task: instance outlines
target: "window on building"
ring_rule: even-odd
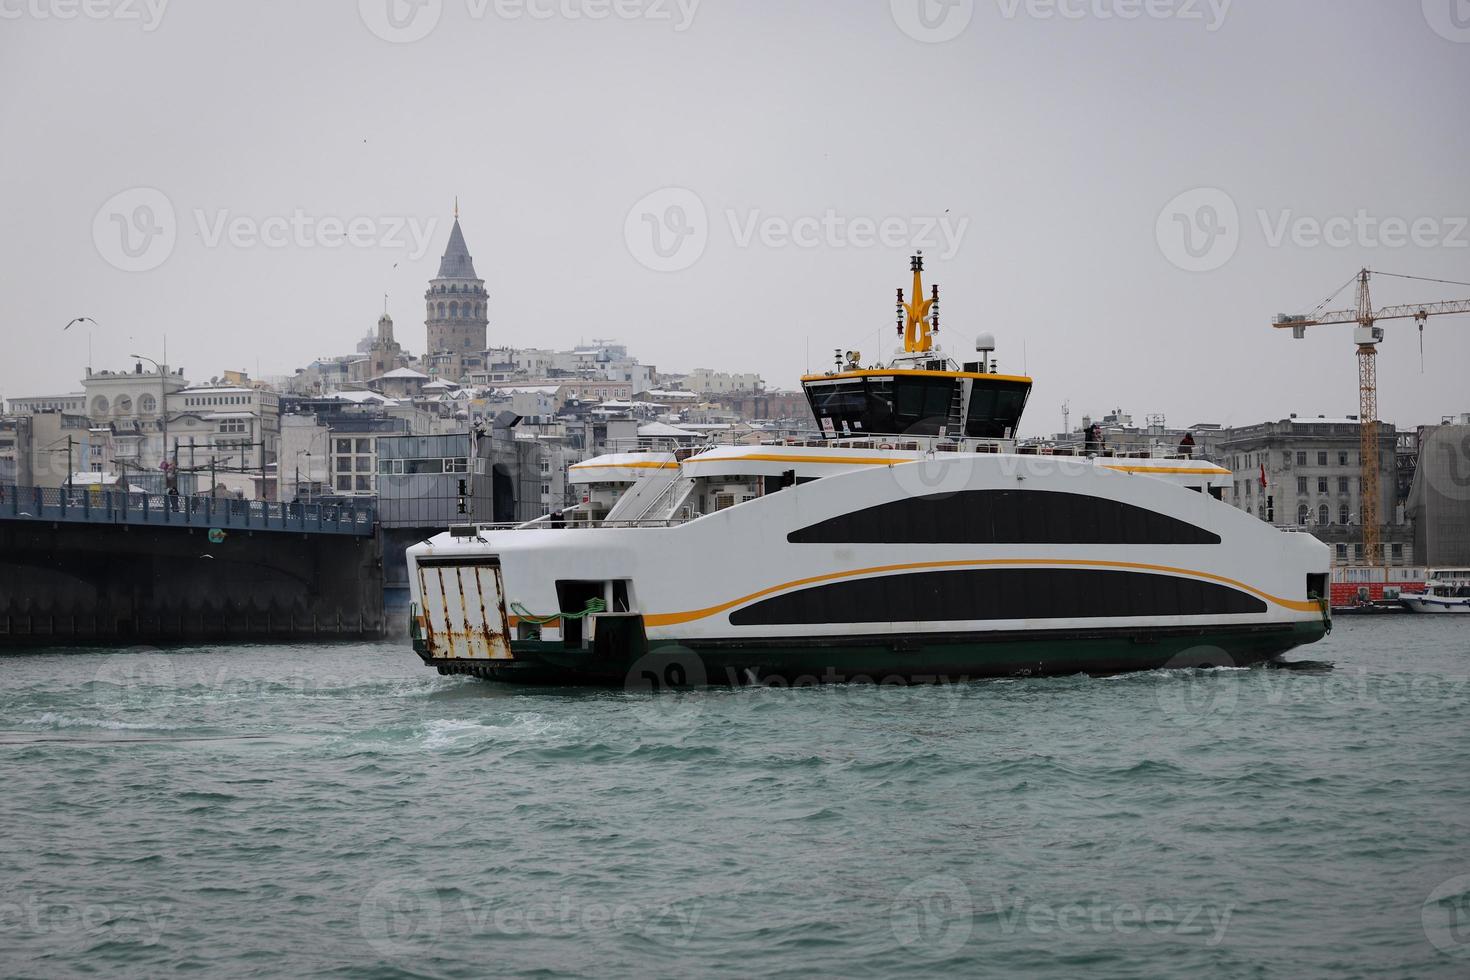
[[[1328,477],[1319,477],[1317,480],[1317,489],[1318,493],[1328,493]]]
[[[1297,492],[1303,494],[1307,492],[1308,488],[1308,481],[1306,477],[1297,477]]]
[[[1308,522],[1309,509],[1307,503],[1300,503],[1298,507],[1297,516],[1297,524],[1304,527]]]
[[[1339,518],[1338,523],[1345,526],[1349,524],[1349,509],[1346,503],[1340,505],[1338,517]]]
[[[1290,468],[1292,460],[1290,451],[1283,451],[1282,456],[1282,464],[1284,468]]]
[[[1305,451],[1300,451],[1296,453],[1296,461],[1298,466],[1305,466],[1307,461],[1307,455]]]
[[[1328,453],[1325,451],[1319,451],[1317,455],[1317,465],[1322,466],[1328,465]]]
[[[1360,542],[1354,545],[1354,557],[1356,561],[1361,561],[1363,557],[1363,546]]]
[[[1348,460],[1349,455],[1347,451],[1339,451],[1338,456],[1338,465],[1343,466],[1349,465]]]
[[[1347,545],[1344,543],[1338,543],[1336,546],[1336,556],[1339,561],[1345,561],[1347,557]]]
[[[336,483],[336,488],[338,491],[349,492],[352,490],[352,476],[338,476]]]
[[[1338,492],[1341,494],[1345,494],[1349,492],[1349,481],[1347,477],[1339,477],[1337,482],[1338,488]]]
[[[1391,559],[1397,562],[1403,561],[1403,545],[1400,543],[1393,543],[1390,547],[1390,551]]]
[[[1318,516],[1317,518],[1319,526],[1325,527],[1330,525],[1330,512],[1327,504],[1321,504],[1318,508]]]

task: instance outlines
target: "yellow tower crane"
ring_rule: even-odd
[[[1294,339],[1303,339],[1306,327],[1331,324],[1353,323],[1357,325],[1354,334],[1358,357],[1361,488],[1360,516],[1363,533],[1364,564],[1379,564],[1381,534],[1380,499],[1380,461],[1376,369],[1376,347],[1383,339],[1383,329],[1376,324],[1381,320],[1410,319],[1417,321],[1422,336],[1424,322],[1429,316],[1470,312],[1470,300],[1448,301],[1423,304],[1401,304],[1373,310],[1369,286],[1370,277],[1375,274],[1364,268],[1310,313],[1302,315],[1279,315],[1273,321],[1273,327],[1292,330]],[[1357,308],[1324,312],[1329,304],[1355,281],[1357,286]],[[1378,272],[1380,276],[1462,285],[1470,284]]]

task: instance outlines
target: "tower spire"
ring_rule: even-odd
[[[457,193],[454,198],[454,219],[457,221],[459,218],[459,203]]]

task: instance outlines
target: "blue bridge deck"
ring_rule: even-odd
[[[53,489],[0,485],[0,520],[191,527],[209,529],[371,536],[375,531],[375,512],[369,507],[247,501],[122,492],[91,487]]]

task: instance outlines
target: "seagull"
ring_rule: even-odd
[[[77,323],[86,322],[96,325],[96,321],[89,317],[84,316],[72,319],[63,329],[64,332]]]

